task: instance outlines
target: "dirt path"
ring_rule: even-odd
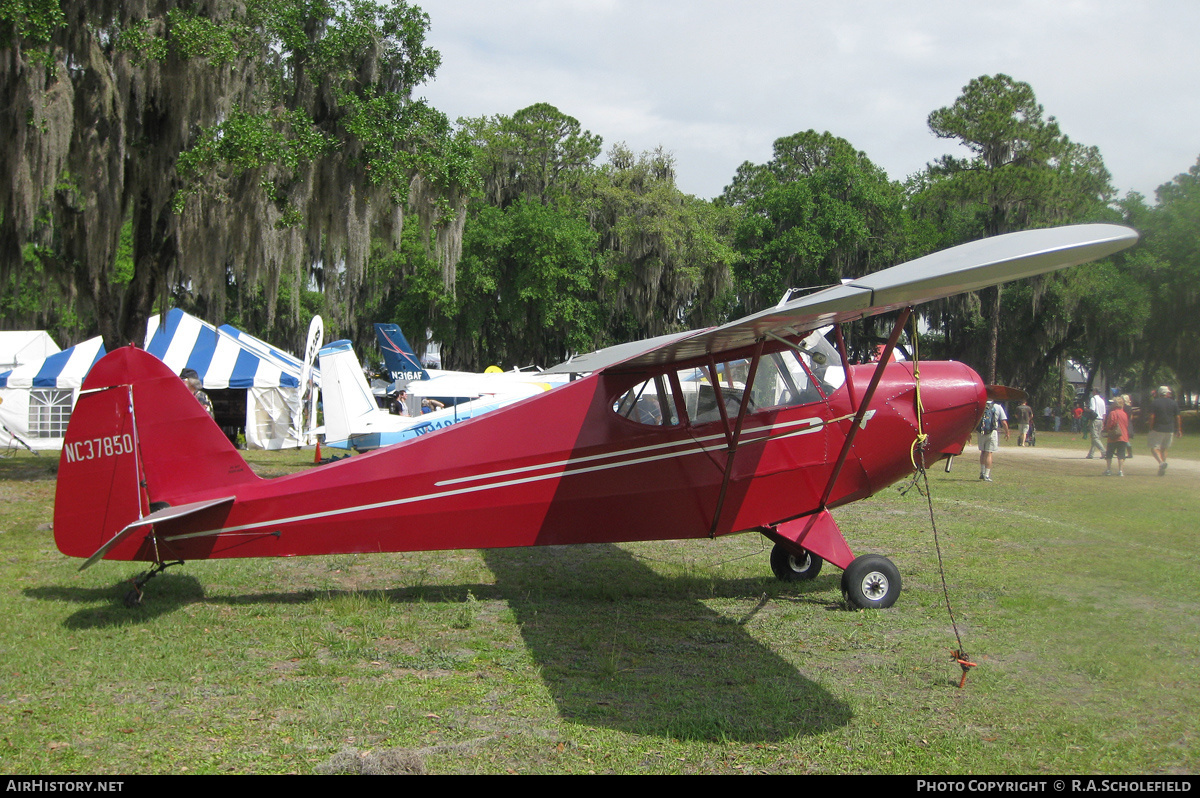
[[[1022,458],[1033,458],[1070,461],[1102,470],[1103,460],[1097,455],[1095,459],[1089,461],[1081,450],[1041,447],[1042,446],[1022,447],[1011,445],[1002,447],[996,454],[997,459]],[[1134,458],[1125,460],[1124,470],[1125,474],[1143,476],[1157,474],[1157,463],[1147,450],[1142,440]],[[1175,474],[1185,474],[1191,476],[1200,476],[1200,461],[1173,458],[1168,454],[1168,476]],[[974,446],[969,446],[963,455],[964,459],[971,456]]]

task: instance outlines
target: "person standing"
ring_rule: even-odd
[[[1123,476],[1123,463],[1127,456],[1129,445],[1129,417],[1125,409],[1125,399],[1119,396],[1113,400],[1114,404],[1113,408],[1106,417],[1104,425],[1104,431],[1108,441],[1105,456],[1107,466],[1104,476],[1112,476],[1111,466],[1114,453],[1118,461],[1117,476]]]
[[[1128,460],[1134,457],[1134,447],[1133,443],[1137,426],[1140,416],[1140,408],[1134,405],[1132,398],[1129,394],[1124,394],[1120,397],[1123,402],[1123,409],[1128,419],[1128,440],[1126,448],[1126,454]]]
[[[213,406],[211,401],[206,392],[202,390],[202,384],[197,371],[191,368],[185,368],[180,373],[180,377],[199,404],[201,405],[211,418],[215,418]]]
[[[1093,451],[1097,451],[1102,455],[1106,452],[1106,447],[1102,440],[1103,427],[1105,418],[1107,414],[1107,407],[1100,388],[1094,388],[1092,397],[1089,401],[1088,410],[1085,414],[1085,419],[1089,426],[1090,445],[1086,459],[1093,459]]]
[[[1034,412],[1032,408],[1028,404],[1027,400],[1023,400],[1016,410],[1014,415],[1018,425],[1019,432],[1017,446],[1025,446],[1029,436],[1030,427],[1032,423]]]
[[[978,445],[980,450],[980,480],[992,482],[991,473],[993,462],[993,454],[998,448],[998,430],[1002,427],[1004,432],[1005,440],[1009,440],[1009,429],[1007,421],[1007,416],[1002,406],[988,399],[980,424]]]
[[[406,416],[410,415],[407,399],[407,389],[401,388],[394,394],[389,402],[389,412],[393,415]]]
[[[1157,395],[1150,407],[1150,432],[1148,437],[1151,453],[1159,464],[1158,475],[1164,476],[1167,469],[1167,452],[1175,434],[1182,438],[1182,420],[1170,386],[1160,386]]]

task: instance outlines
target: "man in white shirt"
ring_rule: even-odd
[[[998,430],[1003,427],[1005,439],[1009,439],[1009,428],[1007,422],[1007,416],[1002,406],[988,399],[980,424],[978,445],[980,450],[980,480],[992,482],[991,473],[993,462],[993,454],[998,448]]]
[[[1090,422],[1090,435],[1091,441],[1086,459],[1093,459],[1093,451],[1097,451],[1103,456],[1107,450],[1102,435],[1104,421],[1107,414],[1107,404],[1100,388],[1094,388],[1088,407],[1093,416]]]

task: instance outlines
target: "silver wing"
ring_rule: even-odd
[[[1107,224],[1090,224],[1024,231],[980,240],[948,249],[862,277],[849,283],[829,288],[717,327],[674,334],[609,348],[573,358],[546,371],[553,373],[579,373],[613,369],[632,370],[684,361],[746,347],[766,335],[793,336],[833,323],[842,323],[1099,259],[1134,245],[1139,233],[1127,227]]]

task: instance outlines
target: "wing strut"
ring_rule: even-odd
[[[818,507],[823,510],[836,483],[863,419],[883,374],[885,368],[894,350],[900,335],[912,311],[912,306],[903,309],[897,319],[885,349],[880,355],[879,361],[866,390],[859,403],[857,411],[838,458],[823,493]],[[839,343],[843,343],[841,339],[839,326]],[[844,346],[841,347],[845,359]],[[849,371],[848,367],[846,371],[848,379]]]
[[[715,363],[710,355],[710,371],[713,381],[716,399],[723,419],[728,443],[725,467],[721,486],[710,530],[710,539],[715,537],[722,511],[723,505],[733,469],[733,465],[745,418],[752,400],[752,390],[766,337],[759,339],[750,364],[743,391],[738,415],[731,435],[729,428],[728,418],[716,373]]]
[[[834,325],[837,349],[840,356],[843,372],[846,376],[846,382],[848,394],[850,399],[851,407],[856,407],[855,390],[852,374],[848,358],[848,350],[843,335],[841,324]]]

